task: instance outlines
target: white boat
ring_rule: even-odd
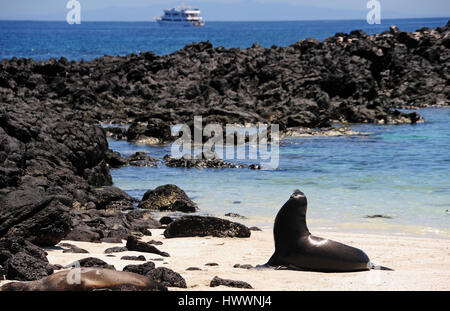
[[[184,26],[188,27],[193,26],[200,27],[205,25],[205,21],[203,19],[200,15],[200,10],[197,8],[185,6],[183,4],[180,6],[175,8],[164,10],[164,15],[155,18],[159,25],[164,26]]]

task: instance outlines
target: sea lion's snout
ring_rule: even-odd
[[[291,198],[301,198],[305,197],[304,193],[298,189],[296,189],[291,196]]]

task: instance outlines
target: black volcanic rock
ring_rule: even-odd
[[[49,246],[57,244],[70,231],[71,225],[71,220],[69,214],[69,209],[67,202],[68,198],[45,194],[47,193],[37,190],[30,187],[25,187],[10,192],[3,196],[0,195],[0,236],[9,237],[23,237],[36,245]]]
[[[127,240],[126,248],[130,251],[134,251],[150,253],[154,253],[160,255],[164,257],[169,257],[169,253],[163,252],[159,250],[154,246],[149,243],[143,242],[138,240],[133,236],[129,236]]]
[[[144,212],[132,211],[127,214],[114,210],[104,210],[90,209],[79,211],[75,210],[71,211],[73,226],[73,230],[64,238],[67,240],[94,242],[110,242],[115,241],[120,244],[122,240],[126,240],[131,235],[143,235],[141,234],[151,235],[151,232],[147,229],[160,228],[159,222],[152,219],[150,215],[146,214],[144,218]]]
[[[174,221],[174,219],[168,216],[164,216],[158,221],[163,225],[167,225]]]
[[[78,225],[67,234],[65,238],[66,240],[87,242],[100,243],[102,238],[102,236],[101,232],[96,232],[92,230],[89,226],[85,225]]]
[[[108,149],[105,133],[100,127],[88,124],[83,119],[82,115],[72,111],[63,111],[44,103],[32,100],[27,103],[22,102],[16,98],[14,104],[0,102],[0,237],[23,237],[39,246],[54,246],[71,232],[78,236],[77,240],[95,240],[102,237],[100,232],[91,232],[85,227],[77,227],[77,211],[97,209],[132,207],[131,198],[116,188],[94,189],[98,186],[110,186],[111,176],[105,161],[105,154]],[[82,235],[91,237],[81,239]]]
[[[12,280],[31,281],[38,280],[52,274],[54,270],[52,266],[47,262],[39,260],[28,254],[23,252],[18,253],[13,255],[6,263],[6,271],[7,269],[6,277],[8,280]]]
[[[195,212],[198,206],[192,201],[190,199],[184,191],[175,185],[163,185],[165,186],[160,186],[153,190],[150,190],[145,193],[141,201],[138,206],[139,208],[148,209],[153,209],[161,211],[179,211],[188,213],[189,212]]]
[[[103,243],[122,243],[122,239],[119,237],[107,237],[105,238],[106,237],[100,239],[102,240],[99,240]]]
[[[6,260],[12,255],[21,252],[28,254],[35,258],[37,260],[44,261],[48,262],[46,258],[47,254],[45,251],[28,241],[20,237],[14,237],[12,238],[4,238],[0,239],[0,249],[2,252],[2,260]]]
[[[238,218],[242,219],[246,219],[246,217],[236,213],[230,212],[228,213],[227,213],[223,216]]]
[[[155,269],[155,264],[152,262],[150,261],[140,265],[128,265],[122,270],[124,271],[136,273],[141,275],[145,275],[151,271]]]
[[[187,288],[186,282],[184,278],[178,273],[170,269],[163,267],[159,267],[157,268],[152,270],[147,273],[146,276],[153,280],[154,280],[158,282],[167,287],[172,287]]]
[[[0,260],[1,272],[0,277],[6,276],[5,277],[11,280],[16,280],[29,281],[36,280],[49,275],[53,272],[53,266],[50,265],[46,257],[47,253],[40,248],[28,241],[20,237],[0,238]]]
[[[103,252],[107,254],[108,254],[120,252],[125,252],[129,250],[125,247],[110,247],[112,248],[108,248]]]
[[[128,162],[126,158],[122,156],[121,155],[119,152],[108,149],[105,154],[105,160],[110,167],[113,168],[119,168],[128,165]]]
[[[175,287],[186,288],[186,282],[184,278],[178,273],[170,269],[164,267],[160,267],[156,268],[154,262],[147,262],[140,265],[128,265],[122,270],[124,271],[131,272],[146,276],[151,279],[167,287]]]
[[[232,280],[219,278],[220,277],[216,276],[211,280],[210,285],[210,287],[224,286],[236,288],[251,289],[253,289],[253,287],[249,284],[245,282],[241,281]]]
[[[138,201],[132,197],[122,190],[116,187],[102,187],[104,188],[95,189],[94,192],[97,199],[95,203],[97,209],[116,209],[120,210],[133,209],[135,203]]]
[[[87,257],[89,258],[84,258],[68,265],[65,267],[96,267],[100,268],[116,270],[114,266],[108,264],[102,260],[97,258],[91,257]]]
[[[157,165],[157,160],[147,155],[143,152],[137,152],[129,157],[125,157],[121,156],[119,152],[108,150],[106,153],[106,158],[105,160],[111,168],[117,168],[125,166],[156,167]]]
[[[119,259],[124,260],[141,261],[146,261],[145,257],[142,255],[138,256],[124,256]]]
[[[186,271],[200,271],[203,269],[196,267],[190,267],[186,268]]]
[[[156,160],[153,158],[147,155],[143,152],[136,152],[136,153],[126,158],[127,162],[128,165],[133,166],[146,166],[155,167],[156,165]]]
[[[236,264],[232,267],[235,268],[247,269],[251,269],[254,267],[250,264]]]
[[[167,238],[184,237],[203,236],[247,238],[250,237],[251,233],[247,227],[238,223],[214,217],[192,216],[183,216],[170,223],[164,231],[164,236]]]
[[[65,249],[64,248],[63,253],[90,253],[87,250],[80,248],[74,245],[70,245],[72,246],[67,246],[69,247]],[[61,244],[58,245],[62,246]]]
[[[248,229],[251,231],[262,231],[259,227],[253,226]]]
[[[121,127],[108,127],[104,128],[107,137],[117,140],[126,140],[127,138],[126,134],[127,130],[125,128]]]
[[[236,164],[225,161],[217,157],[207,158],[204,156],[198,159],[196,158],[192,158],[188,155],[184,155],[183,157],[179,158],[175,158],[167,154],[163,159],[164,159],[166,166],[170,167],[183,168],[241,168],[260,169],[260,166],[256,164],[249,165],[243,164]]]
[[[91,191],[91,185],[108,184],[111,178],[109,171],[104,170],[103,159],[107,144],[103,131],[99,128],[48,110],[43,106],[38,106],[18,103],[14,106],[0,103],[0,236],[23,236],[38,245],[51,246],[57,244],[71,229],[70,209],[76,201],[86,202],[95,199]]]

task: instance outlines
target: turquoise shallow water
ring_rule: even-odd
[[[199,206],[199,213],[221,216],[228,212],[234,212],[248,217],[247,223],[271,228],[276,214],[295,188],[299,188],[308,196],[308,218],[312,228],[366,231],[377,231],[408,234],[426,234],[450,237],[450,214],[445,211],[450,209],[450,108],[430,108],[417,110],[426,120],[424,124],[410,125],[353,125],[352,130],[372,133],[364,136],[293,138],[283,141],[280,147],[280,164],[277,170],[258,171],[243,169],[191,169],[169,168],[160,163],[159,168],[147,168],[129,167],[113,170],[112,174],[115,185],[125,190],[133,196],[140,199],[145,191],[164,184],[173,183],[184,189]],[[124,155],[129,155],[137,151],[144,151],[155,158],[161,158],[170,152],[170,146],[158,147],[132,145],[123,141],[109,140],[110,147]],[[384,214],[392,219],[367,219],[365,215]]]

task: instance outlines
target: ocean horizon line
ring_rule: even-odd
[[[277,23],[282,22],[325,22],[330,21],[334,22],[339,21],[366,21],[363,17],[362,19],[316,19],[282,20],[208,20],[207,23],[224,23],[222,22],[231,23],[266,23],[273,22]],[[124,20],[83,20],[82,23],[156,23],[156,20],[138,20],[134,21]],[[56,20],[44,20],[26,19],[1,19],[0,17],[0,22],[45,22],[66,23],[66,19]],[[397,18],[393,17],[387,18],[383,18],[383,20],[412,20],[425,19],[423,20],[432,19],[450,19],[450,16],[437,16],[435,17],[401,17]]]

